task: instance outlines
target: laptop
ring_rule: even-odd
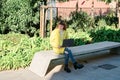
[[[70,47],[74,46],[74,39],[64,39],[63,42],[62,47]]]

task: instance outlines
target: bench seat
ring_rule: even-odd
[[[35,54],[29,68],[31,71],[42,77],[44,77],[46,73],[51,62],[52,61],[54,61],[59,60],[64,58],[64,55],[58,55],[53,52],[53,50],[48,50],[50,51],[42,51],[35,53]],[[83,55],[97,52],[105,50],[110,50],[111,53],[115,53],[120,54],[120,43],[116,42],[107,41],[101,42],[90,44],[80,46],[70,47],[68,48],[71,49],[72,52],[74,57],[76,56],[80,56]]]

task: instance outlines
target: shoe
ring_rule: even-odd
[[[79,64],[76,62],[73,64],[74,66],[75,71],[76,69],[80,69],[84,67],[84,65],[83,64]]]
[[[64,72],[65,70],[68,74],[69,73],[72,71],[68,68],[68,64],[66,64],[64,68]]]

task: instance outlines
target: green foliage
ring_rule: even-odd
[[[49,42],[49,38],[42,39],[39,37],[33,37],[31,38],[26,35],[11,33],[10,34],[4,35],[0,35],[0,70],[4,70],[15,69],[21,68],[19,67],[23,68],[29,65],[35,52],[39,51],[40,50],[47,50],[51,49]]]
[[[108,3],[109,3],[115,0],[100,0],[105,2]]]
[[[37,5],[38,1],[41,1],[39,0],[1,0],[0,3],[1,3],[0,6],[1,6],[0,9],[0,33],[7,33],[11,31],[13,32],[17,32],[29,34],[30,36],[34,35],[34,34],[39,27],[39,6]]]
[[[114,29],[116,28],[107,27],[103,27],[101,28],[99,30],[99,28],[95,30],[92,30],[90,33],[90,37],[92,37],[93,41],[94,42],[107,41],[115,41],[120,42],[120,30]]]
[[[69,25],[70,23],[70,27],[76,30],[81,29],[84,31],[86,31],[86,29],[91,28],[89,27],[94,26],[92,25],[94,21],[92,19],[88,14],[82,11],[76,12],[77,11],[73,12],[70,14],[70,18],[71,18],[68,22]]]
[[[87,32],[83,32],[82,30],[78,30],[76,33],[74,29],[69,28],[69,29],[66,30],[69,32],[69,37],[74,39],[75,43],[74,42],[75,46],[86,44],[91,43],[92,39],[90,36],[91,35]]]
[[[100,28],[101,27],[107,26],[107,24],[105,20],[104,19],[100,19],[96,24],[98,25],[96,26]]]
[[[95,19],[95,25],[101,27],[102,26],[106,26],[107,25],[112,26],[113,25],[117,27],[118,21],[118,19],[113,11],[109,12],[106,16],[96,16]]]
[[[115,11],[111,10],[110,10],[108,14],[104,16],[95,16],[94,19],[85,12],[81,11],[77,11],[79,12],[75,11],[70,14],[70,20],[67,21],[67,25],[68,24],[70,28],[72,28],[77,32],[78,29],[81,29],[83,31],[87,31],[97,27],[109,26],[113,26],[117,27],[118,21],[118,17],[116,17],[116,15]]]

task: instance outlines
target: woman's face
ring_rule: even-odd
[[[64,25],[58,25],[58,27],[61,31],[62,29],[63,31]]]

